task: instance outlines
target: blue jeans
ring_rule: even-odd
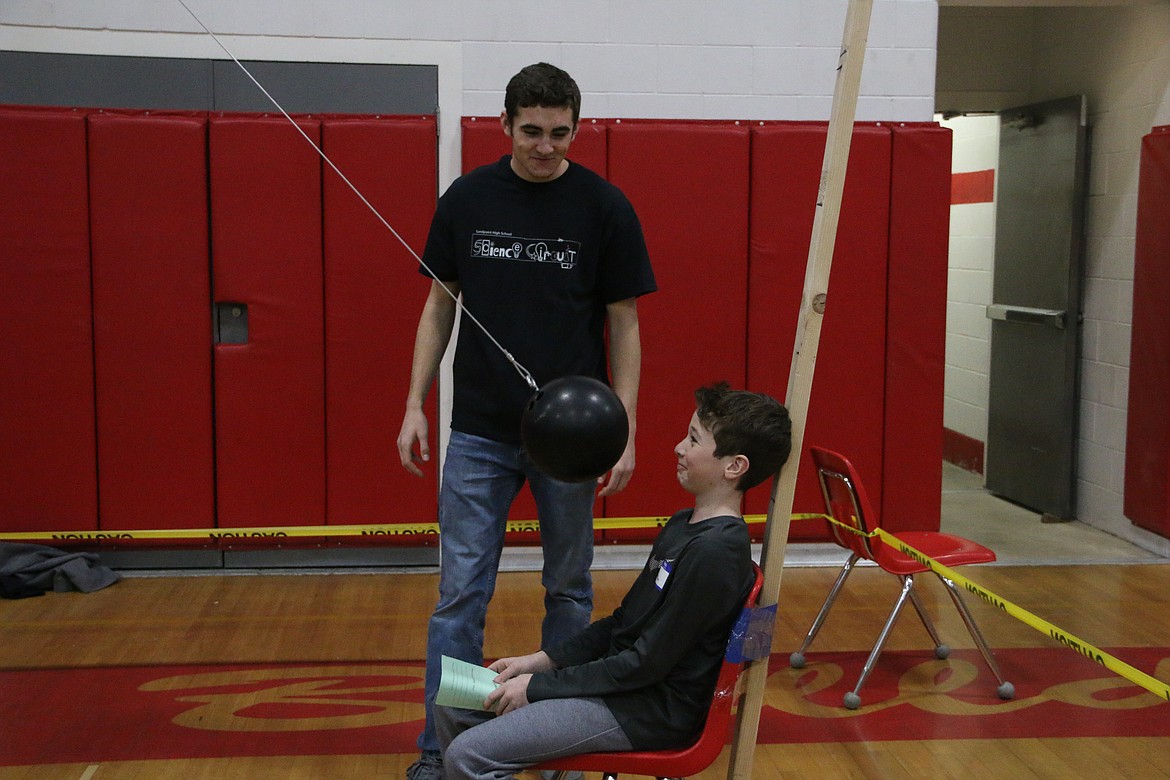
[[[527,479],[536,502],[544,557],[542,584],[545,590],[545,615],[542,625],[542,647],[550,647],[586,628],[592,613],[593,506],[596,482],[568,483],[555,480],[540,472],[519,447],[453,431],[447,449],[439,500],[440,550],[439,600],[428,625],[425,683],[425,726],[417,742],[422,751],[439,751],[432,710],[440,676],[442,654],[482,665],[485,618],[493,594],[504,541],[506,519],[513,500]]]

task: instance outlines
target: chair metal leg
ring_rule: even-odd
[[[801,669],[805,667],[806,660],[804,655],[822,626],[842,587],[860,556],[854,552],[843,566],[800,648],[790,656],[790,664],[792,668]]]
[[[911,601],[920,619],[927,631],[933,641],[936,658],[942,660],[947,658],[950,653],[950,647],[942,641],[922,602],[917,590],[912,589],[910,592]],[[914,575],[908,575],[912,578]]]
[[[998,681],[997,694],[1001,699],[1008,700],[1014,698],[1014,686],[1009,682],[1005,680],[995,658],[954,582],[948,578],[936,573],[939,578],[946,586],[953,602],[958,610],[971,636],[989,668]]]
[[[888,617],[870,654],[866,661],[859,679],[853,691],[845,694],[844,703],[847,709],[857,709],[860,705],[860,699],[859,692],[875,666],[887,639],[899,615],[912,591],[914,581],[912,576],[902,576],[902,588],[898,598]]]

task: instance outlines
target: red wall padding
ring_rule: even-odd
[[[418,262],[330,168],[324,174],[325,307],[328,522],[334,524],[433,522],[437,512],[437,457],[422,480],[407,473],[399,463],[395,443],[405,407],[417,320],[431,284],[417,272]],[[340,119],[323,122],[323,150],[417,254],[421,254],[436,200],[436,130],[434,118],[394,120]],[[439,430],[434,390],[427,401],[432,445],[437,453]]]
[[[886,267],[889,213],[890,131],[884,127],[858,125],[852,139],[828,291],[828,306],[822,324],[803,452],[793,452],[787,468],[800,468],[793,512],[825,511],[807,448],[814,444],[849,453],[875,501],[882,495],[882,448],[886,361]],[[748,387],[785,399],[811,238],[827,131],[825,123],[785,123],[758,127],[753,130],[751,265],[748,335]],[[824,523],[796,522],[789,536],[794,539],[827,538]],[[748,496],[746,512],[766,513],[769,495],[763,486]]]
[[[748,270],[748,215],[750,136],[746,125],[728,122],[665,122],[625,120],[608,124],[608,177],[631,199],[643,226],[660,291],[640,299],[638,307],[642,341],[642,367],[637,420],[637,467],[629,488],[605,501],[605,515],[614,517],[664,515],[689,504],[690,497],[676,484],[674,447],[684,437],[694,408],[693,391],[697,386],[723,379],[740,388],[745,383]],[[653,538],[657,529],[605,532],[606,539]]]
[[[951,181],[952,132],[933,123],[893,125],[893,141],[887,311],[887,367],[886,371],[883,492],[880,499],[884,521],[895,530],[938,530],[940,524],[943,436],[943,393],[945,358],[946,302]]]
[[[201,116],[92,115],[88,163],[83,112],[6,108],[0,111],[0,197],[14,206],[0,212],[0,283],[14,294],[0,315],[11,357],[0,364],[0,529],[97,529],[97,473],[102,477],[102,528],[208,524],[208,455],[213,400],[218,526],[425,520],[434,515],[434,481],[408,478],[393,453],[417,317],[427,289],[413,259],[321,161],[284,119],[212,116],[205,148]],[[642,219],[661,290],[640,302],[644,354],[638,437],[639,466],[630,488],[604,506],[607,516],[664,515],[690,501],[674,480],[672,447],[684,434],[695,386],[718,379],[784,395],[824,142],[824,123],[780,123],[749,129],[736,122],[614,121],[584,124],[570,157],[608,175],[630,197]],[[860,466],[893,528],[937,528],[941,459],[941,386],[950,134],[934,125],[860,126],[855,133],[806,440],[845,451]],[[434,122],[328,118],[303,122],[408,240],[421,249],[435,196]],[[248,305],[250,342],[213,348],[214,393],[208,388],[207,220],[213,263],[212,299]],[[464,163],[470,167],[509,151],[497,121],[464,121]],[[803,475],[796,511],[819,511],[814,482]],[[91,177],[95,297],[90,301],[89,233]],[[749,494],[748,512],[765,511],[766,487]],[[512,517],[530,520],[535,510],[525,498]],[[650,531],[606,534],[614,540],[650,538]],[[209,191],[201,181],[203,149],[210,162]],[[797,525],[796,539],[820,533]]]
[[[463,117],[462,122],[462,169],[465,173],[479,166],[490,163],[511,152],[511,139],[504,133],[498,117]],[[581,119],[578,133],[571,146],[569,159],[586,167],[603,177],[607,177],[606,121],[597,119]]]
[[[0,529],[7,531],[86,530],[97,529],[97,496],[85,120],[83,114],[66,110],[35,111],[0,109],[0,266],[0,289],[5,293],[0,311],[0,331],[4,337],[4,356],[0,363]]]
[[[321,166],[320,157],[284,119],[211,117],[210,128],[211,224],[215,301],[247,304],[249,332],[247,345],[218,344],[215,349],[215,385],[218,509],[219,527],[325,523],[324,359],[322,261]],[[319,143],[319,122],[303,120],[298,124]]]
[[[1156,128],[1142,139],[1137,213],[1133,307],[1124,494],[1124,512],[1136,525],[1163,536],[1170,537],[1170,414],[1166,411],[1170,395],[1170,286],[1170,197],[1170,125]]]
[[[208,259],[207,117],[95,114],[89,117],[89,154],[100,506],[101,529],[149,529],[163,527],[215,527],[215,501],[212,411],[210,285]]]

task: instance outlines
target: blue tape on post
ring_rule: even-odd
[[[725,656],[729,662],[738,664],[767,658],[771,652],[773,630],[778,604],[765,607],[744,608],[732,630]]]

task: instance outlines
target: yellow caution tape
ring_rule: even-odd
[[[317,526],[274,526],[227,528],[77,531],[0,532],[0,541],[20,541],[41,540],[71,542],[89,542],[146,540],[153,539],[186,539],[218,541],[232,541],[246,539],[275,539],[305,537],[438,535],[439,529],[438,522],[420,523],[368,524]],[[669,518],[665,516],[646,516],[642,517],[594,518],[595,530],[652,528],[664,526]],[[539,522],[535,520],[508,521],[505,528],[509,532],[539,532]],[[744,517],[747,523],[764,523],[767,515],[751,514]],[[793,515],[793,519],[823,518],[823,515]]]

